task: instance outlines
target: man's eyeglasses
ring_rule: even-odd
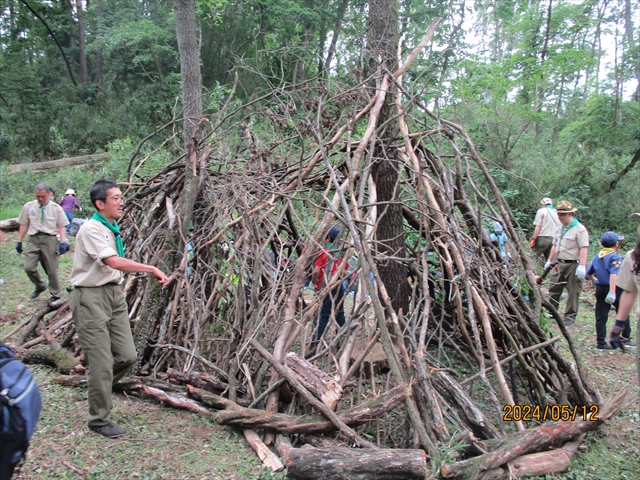
[[[107,197],[107,199],[111,199],[112,200],[116,203],[125,203],[125,198],[122,196],[113,196],[111,197]]]

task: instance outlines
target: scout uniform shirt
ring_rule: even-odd
[[[18,218],[18,223],[24,226],[28,226],[27,234],[31,236],[40,233],[54,236],[59,233],[59,228],[64,227],[69,223],[67,218],[62,208],[57,204],[50,200],[42,206],[37,200],[33,200],[24,205]]]
[[[556,260],[568,260],[579,261],[580,249],[589,246],[589,235],[585,226],[578,222],[574,225],[566,229],[562,226],[557,230],[554,241],[557,251]]]
[[[587,270],[587,275],[596,275],[596,284],[601,285],[610,285],[610,274],[618,275],[619,273],[622,262],[622,257],[616,253],[614,249],[610,248],[603,248],[593,259]]]
[[[538,236],[549,237],[554,237],[557,230],[561,225],[555,209],[546,207],[542,207],[537,212],[533,224],[535,226],[541,225],[541,229]]]
[[[617,285],[624,290],[634,293],[640,292],[640,274],[636,275],[633,270],[634,268],[635,260],[633,256],[633,249],[626,254],[618,275]],[[638,305],[638,315],[640,318],[640,302]]]
[[[109,283],[120,284],[123,279],[122,272],[110,267],[102,262],[106,258],[118,255],[116,245],[115,236],[108,228],[96,220],[90,218],[77,233],[73,264],[70,282],[74,287],[98,287]]]

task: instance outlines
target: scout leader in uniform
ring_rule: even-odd
[[[20,255],[23,251],[22,243],[26,234],[30,236],[25,250],[24,263],[24,269],[30,280],[35,286],[35,290],[29,298],[36,298],[47,289],[47,283],[43,281],[38,271],[38,265],[41,260],[49,281],[49,288],[51,295],[51,301],[57,300],[61,294],[61,290],[58,273],[59,256],[67,252],[69,248],[66,237],[67,218],[62,208],[50,199],[52,189],[48,185],[41,183],[35,186],[36,199],[24,205],[18,219],[19,226],[18,241],[16,245],[16,250]]]
[[[124,248],[117,221],[122,216],[124,201],[122,193],[114,181],[100,180],[91,187],[90,198],[97,211],[82,227],[77,234],[71,282],[74,287],[69,300],[81,347],[89,364],[88,385],[88,397],[89,411],[88,424],[90,429],[106,437],[117,437],[127,433],[125,429],[111,422],[110,413],[112,406],[111,396],[112,386],[123,377],[136,360],[136,352],[130,327],[127,307],[121,286],[123,279],[122,273],[143,272],[151,273],[164,288],[170,281],[158,268],[124,258]]]
[[[558,262],[551,272],[549,292],[551,304],[558,310],[560,298],[566,286],[569,295],[564,314],[564,325],[570,325],[574,323],[578,311],[580,294],[583,288],[586,272],[589,241],[589,235],[585,226],[580,223],[573,217],[578,208],[573,208],[570,202],[562,200],[558,204],[556,210],[559,219],[562,225],[557,230],[552,248],[545,269],[553,263]]]

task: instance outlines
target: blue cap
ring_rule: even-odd
[[[600,242],[604,247],[611,247],[615,245],[615,243],[619,241],[624,239],[624,237],[619,235],[614,232],[610,231],[606,231],[602,236]]]
[[[503,231],[503,227],[502,226],[499,222],[495,222],[493,226],[493,228],[495,232],[499,232]]]
[[[340,233],[340,228],[336,226],[332,226],[328,231],[326,236],[328,237],[333,241]]]

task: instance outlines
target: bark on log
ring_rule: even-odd
[[[15,346],[19,347],[23,345],[28,337],[33,333],[39,321],[47,314],[55,310],[57,310],[67,303],[67,298],[62,298],[50,303],[39,309],[30,319],[28,324],[23,330],[18,338],[16,339]]]
[[[225,398],[202,389],[201,389],[188,385],[187,388],[188,396],[195,399],[209,407],[220,410],[235,410],[243,408],[236,403],[230,400]]]
[[[181,398],[169,395],[165,392],[157,388],[151,387],[144,385],[140,385],[138,391],[143,394],[151,397],[162,403],[178,409],[183,409],[192,412],[208,416],[213,415],[213,412],[203,407],[192,400],[187,398]]]
[[[457,411],[463,420],[473,432],[475,436],[482,439],[493,438],[499,436],[498,432],[492,425],[481,410],[479,410],[475,403],[466,393],[463,388],[444,371],[435,371],[431,377],[432,383],[439,393],[449,401],[457,406]]]
[[[450,465],[445,464],[441,469],[441,475],[445,478],[479,479],[484,477],[485,473],[523,455],[547,449],[551,446],[565,443],[570,441],[590,430],[596,429],[603,421],[609,418],[634,401],[627,389],[623,389],[616,397],[598,411],[597,421],[579,418],[573,421],[549,422],[538,427],[503,438],[497,441],[492,441],[492,447],[498,447],[488,453],[480,456]],[[570,414],[572,409],[568,409]]]
[[[68,374],[76,369],[79,365],[81,371],[85,369],[79,363],[77,359],[73,357],[71,353],[63,349],[57,349],[51,346],[45,348],[30,350],[24,350],[20,349],[16,350],[16,355],[24,364],[36,364],[47,365],[55,367],[64,375]]]
[[[405,480],[424,479],[429,473],[427,468],[426,453],[422,450],[380,449],[375,451],[340,448],[319,449],[311,447],[290,449],[287,465],[287,476],[292,479],[303,480],[313,480],[317,479],[330,480],[372,480]]]
[[[19,228],[18,218],[12,218],[10,219],[1,220],[0,223],[0,231],[8,232],[13,231],[17,231]]]
[[[280,461],[276,455],[264,444],[256,432],[250,428],[243,431],[245,438],[251,447],[256,453],[262,462],[274,472],[282,471],[284,469],[284,465]]]
[[[334,411],[342,395],[342,388],[339,381],[321,370],[296,353],[290,351],[285,358],[285,363],[290,369],[297,379],[310,391],[332,410]]]
[[[228,388],[228,384],[220,380],[213,376],[203,372],[194,372],[184,373],[176,371],[172,368],[168,368],[166,374],[167,372],[168,377],[183,384],[192,385],[197,388],[212,392],[218,391],[223,392]],[[247,395],[243,388],[239,388],[238,391],[244,395]]]
[[[110,153],[103,153],[74,157],[70,157],[54,160],[40,162],[9,165],[11,173],[18,173],[23,169],[27,169],[32,172],[38,172],[59,169],[63,167],[85,167],[88,165],[102,161],[108,160],[110,157]]]
[[[306,415],[298,417],[255,409],[236,409],[219,412],[216,418],[216,422],[222,425],[228,425],[249,428],[257,428],[275,431],[288,434],[315,433],[335,430],[335,426],[322,415]],[[352,409],[340,412],[336,415],[348,426],[356,426],[366,423],[399,406],[410,393],[410,386],[404,385],[395,388]]]
[[[507,467],[492,470],[486,474],[486,478],[491,479],[497,479],[544,476],[548,474],[559,473],[565,472],[568,468],[572,458],[587,434],[582,434],[577,440],[567,443],[560,448],[554,450],[521,456],[507,463]]]

